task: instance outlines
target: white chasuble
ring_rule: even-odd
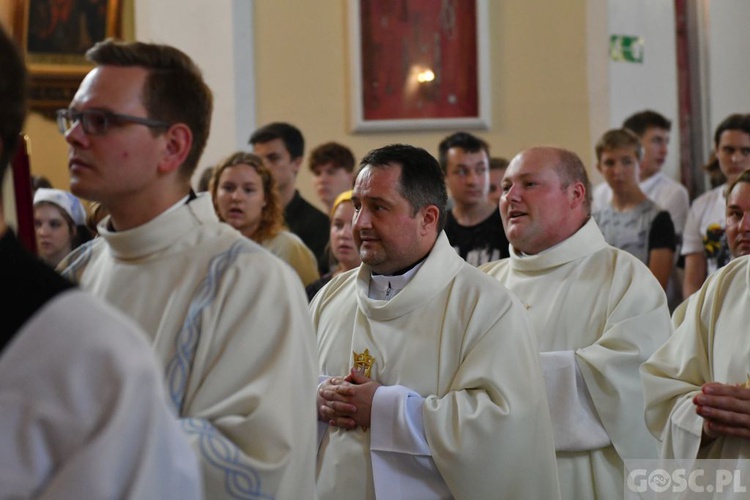
[[[226,224],[218,222],[208,193],[189,202],[180,204],[139,227],[117,233],[107,230],[107,218],[99,226],[101,236],[75,250],[64,273],[141,324],[164,370],[169,397],[202,465],[207,499],[305,498],[314,487],[316,352],[302,281],[289,266]]]
[[[750,441],[739,438],[719,437],[701,447],[703,418],[697,414],[692,400],[700,391],[703,383],[745,384],[750,378],[750,257],[745,256],[734,260],[710,276],[699,291],[694,294],[676,310],[673,319],[675,332],[668,342],[654,354],[642,368],[643,385],[646,402],[646,421],[653,434],[662,442],[662,458],[706,459],[750,459]]]
[[[421,416],[427,448],[423,450],[394,438],[387,451],[370,449],[376,435],[396,436],[410,433],[403,415],[375,407],[382,388],[376,394],[372,414],[379,416],[368,431],[357,429],[350,431],[329,427],[318,452],[317,498],[376,498],[376,491],[387,491],[390,498],[455,498],[480,499],[559,498],[551,424],[533,333],[522,305],[505,288],[463,261],[451,247],[442,232],[428,257],[405,288],[389,301],[368,299],[371,270],[366,266],[335,277],[313,300],[310,307],[317,334],[321,374],[331,376],[347,375],[357,354],[363,364],[371,357],[371,378],[384,385],[405,387],[422,397]]]
[[[643,417],[643,399],[638,368],[669,336],[671,329],[665,293],[647,267],[633,256],[606,243],[594,220],[590,218],[579,231],[558,245],[536,255],[521,256],[511,247],[511,257],[485,265],[481,269],[505,284],[525,305],[530,315],[541,353],[571,351],[599,419],[612,444],[585,449],[558,450],[557,455],[562,497],[570,500],[623,498],[624,458],[657,458],[657,443],[646,427]],[[568,398],[578,397],[574,391]]]

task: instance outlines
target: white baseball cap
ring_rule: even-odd
[[[85,222],[85,213],[82,204],[78,198],[72,194],[64,190],[49,188],[39,188],[35,191],[34,200],[34,205],[41,202],[49,202],[54,204],[63,209],[69,215],[76,225],[83,225]]]

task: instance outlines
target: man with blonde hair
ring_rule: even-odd
[[[670,120],[656,110],[646,109],[632,114],[622,122],[622,128],[630,130],[638,137],[642,147],[639,175],[639,186],[646,196],[658,206],[669,212],[677,239],[676,257],[673,261],[673,267],[666,291],[671,312],[683,299],[683,265],[679,260],[680,246],[690,204],[689,194],[686,187],[663,172],[662,168],[667,158],[672,124]],[[613,193],[607,181],[597,185],[593,192],[593,206],[592,211],[596,212],[606,207],[612,199]]]

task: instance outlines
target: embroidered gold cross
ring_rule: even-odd
[[[369,354],[369,349],[365,349],[365,351],[359,354],[353,351],[353,355],[354,367],[357,371],[366,377],[371,379],[371,370],[375,360],[376,359]]]

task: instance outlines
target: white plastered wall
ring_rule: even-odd
[[[601,177],[595,169],[593,147],[600,136],[609,128],[620,127],[625,119],[633,113],[646,109],[654,109],[673,122],[669,154],[662,172],[679,181],[679,129],[675,21],[674,2],[670,0],[609,0],[605,6],[596,0],[590,0],[588,8],[589,20],[589,91],[592,137],[591,155],[593,184],[601,182]],[[614,61],[609,57],[609,41],[611,35],[640,36],[644,43],[644,54],[642,63]],[[604,14],[606,18],[606,32],[600,24]]]
[[[709,99],[708,115],[710,122],[708,127],[709,133],[708,141],[711,147],[714,128],[731,113],[750,113],[750,31],[747,26],[750,15],[750,3],[746,0],[701,0],[708,8],[708,60]]]
[[[199,176],[204,167],[215,163],[223,157],[238,149],[247,149],[247,141],[255,125],[255,114],[253,34],[253,0],[223,0],[212,2],[201,0],[135,0],[135,38],[140,41],[170,44],[189,54],[203,71],[204,77],[214,96],[214,110],[208,143],[195,176]]]

